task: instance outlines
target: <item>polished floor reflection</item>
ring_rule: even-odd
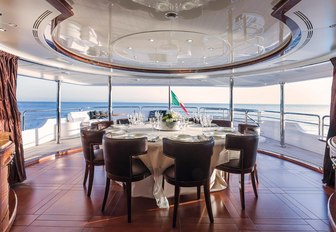
[[[96,168],[91,198],[86,197],[86,190],[82,185],[84,170],[84,160],[81,153],[77,153],[31,166],[27,168],[28,180],[14,188],[19,197],[18,214],[12,231],[60,231],[64,232],[71,231],[208,231],[331,231],[328,220],[327,211],[327,200],[333,189],[322,187],[320,174],[288,162],[264,155],[258,153],[259,198],[255,199],[250,180],[246,177],[246,210],[241,212],[240,205],[238,176],[231,175],[228,189],[210,194],[215,221],[214,225],[210,225],[203,196],[198,200],[195,194],[182,196],[176,229],[172,229],[173,200],[169,198],[171,209],[158,209],[153,199],[137,198],[132,198],[132,224],[127,224],[127,216],[126,195],[120,186],[114,184],[109,196],[104,215],[100,210],[104,191],[105,180],[103,167]]]

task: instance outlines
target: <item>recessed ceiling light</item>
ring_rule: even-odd
[[[17,24],[13,23],[8,23],[7,25],[11,27],[17,27]]]
[[[157,61],[156,59],[156,63],[159,63],[158,59]]]
[[[2,32],[5,32],[7,30],[4,28],[0,28],[1,33]]]
[[[154,42],[154,39],[150,38],[152,39],[149,39],[150,42]]]
[[[186,40],[188,43],[192,43],[194,41],[192,39],[188,39]]]
[[[132,50],[132,47],[128,47],[129,50]]]

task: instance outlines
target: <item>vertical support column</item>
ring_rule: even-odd
[[[233,97],[233,93],[234,81],[233,77],[230,77],[230,100],[229,104],[230,114],[231,127],[233,127],[234,116],[234,112]]]
[[[109,121],[112,121],[112,76],[109,76],[108,79],[108,117]]]
[[[168,109],[170,112],[171,108],[171,88],[169,84],[168,89]]]
[[[285,147],[285,123],[284,100],[284,82],[281,82],[280,85],[280,143],[281,147]]]
[[[57,129],[56,140],[57,144],[60,144],[61,142],[61,82],[59,79],[57,82]]]

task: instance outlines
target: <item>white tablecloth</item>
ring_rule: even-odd
[[[144,180],[132,183],[132,196],[136,197],[138,196],[155,198],[159,208],[168,208],[169,206],[167,198],[174,195],[174,187],[167,183],[165,183],[165,187],[163,191],[162,186],[162,172],[168,167],[174,164],[174,160],[168,157],[163,154],[162,138],[187,135],[195,136],[200,135],[209,131],[214,130],[214,128],[209,128],[203,129],[197,125],[191,125],[179,131],[165,131],[153,130],[150,125],[135,125],[127,128],[127,133],[130,135],[135,135],[139,136],[144,135],[158,135],[160,139],[155,142],[148,142],[148,149],[147,154],[139,156],[139,157],[153,174]],[[213,153],[211,161],[211,171],[220,163],[228,162],[232,158],[240,154],[238,152],[230,151],[224,149],[225,133],[221,132],[222,137],[215,136],[215,144],[213,149]],[[219,171],[214,171],[211,178],[211,191],[220,190],[226,188],[226,184]],[[181,194],[195,192],[196,188],[181,188]]]

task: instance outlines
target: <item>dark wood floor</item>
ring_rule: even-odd
[[[172,209],[158,209],[153,199],[139,198],[132,198],[132,223],[128,225],[126,217],[126,196],[121,187],[114,185],[113,190],[110,194],[106,212],[102,214],[100,210],[103,196],[105,181],[103,167],[96,168],[93,191],[90,199],[86,195],[86,191],[82,184],[84,161],[81,153],[50,160],[27,168],[28,180],[14,188],[18,196],[18,214],[12,231],[41,231],[52,232],[83,231],[87,232],[120,231],[331,231],[328,220],[327,211],[327,200],[333,189],[322,187],[320,174],[288,162],[264,155],[258,153],[258,167],[260,183],[258,187],[259,195],[258,201],[255,199],[249,178],[246,181],[246,211],[240,211],[238,176],[231,175],[229,188],[222,191],[211,194],[211,199],[215,221],[212,226],[209,222],[203,198],[196,200],[196,195],[187,195],[182,197],[179,212],[177,228],[172,230]],[[172,203],[172,199],[168,200]]]

